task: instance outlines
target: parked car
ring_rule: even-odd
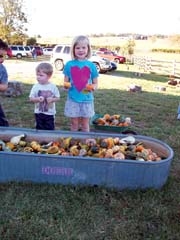
[[[117,64],[115,62],[111,61],[106,58],[102,58],[103,60],[107,62],[110,66],[109,70],[107,71],[113,71],[117,69]],[[92,56],[94,56],[99,57],[95,50],[92,51]]]
[[[100,48],[99,47],[99,51],[110,51],[106,48],[102,48],[104,47]]]
[[[51,55],[53,50],[53,48],[47,47],[48,48],[43,48],[43,54],[46,55]]]
[[[12,58],[13,56],[12,51],[10,47],[8,47],[7,52],[7,58]]]
[[[54,47],[50,58],[50,62],[55,66],[56,70],[61,71],[63,70],[65,63],[71,59],[70,51],[71,47],[70,45],[64,44],[59,44]],[[109,60],[105,60],[99,56],[92,56],[89,60],[93,62],[95,64],[97,69],[99,73],[104,73],[111,69],[111,65]]]
[[[11,45],[10,47],[12,52],[12,56],[17,58],[18,59],[22,59],[20,58],[27,57],[28,56],[24,47],[25,46],[19,45]]]
[[[24,48],[26,52],[28,57],[32,57],[31,47],[29,46],[24,46]]]
[[[111,66],[108,71],[115,71],[117,68],[117,63],[113,61],[110,61],[110,60],[106,58],[102,58],[103,60],[108,61],[108,64],[109,62]],[[97,52],[94,50],[92,52],[93,57],[94,56],[98,56]]]
[[[112,61],[111,62],[111,69],[108,71],[115,71],[117,68],[117,63]]]
[[[126,62],[126,58],[124,56],[118,55],[114,52],[112,51],[96,51],[97,54],[102,57],[109,59],[111,61],[113,61],[119,64],[121,63],[122,64]]]

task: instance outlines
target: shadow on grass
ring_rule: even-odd
[[[117,70],[113,72],[109,72],[106,74],[113,76],[118,77],[122,76],[120,77],[125,77],[135,79],[139,79],[155,81],[156,83],[156,81],[160,82],[165,83],[169,80],[169,76],[165,75],[164,76],[160,74],[154,73],[144,73],[146,72],[141,73],[141,76],[138,76],[136,75],[137,71],[123,70]]]

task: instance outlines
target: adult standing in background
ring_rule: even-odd
[[[37,59],[37,54],[35,46],[33,46],[32,51],[32,55],[33,59]]]

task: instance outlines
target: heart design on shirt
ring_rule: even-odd
[[[72,78],[74,85],[79,92],[83,90],[86,86],[90,77],[90,69],[86,66],[85,66],[82,68],[80,68],[76,66],[75,66],[71,68],[71,72]]]

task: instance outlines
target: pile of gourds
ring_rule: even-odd
[[[118,114],[110,115],[111,114],[106,114],[100,117],[98,117],[93,120],[93,124],[100,126],[110,126],[123,127],[127,127],[131,125],[131,118],[122,116],[123,115]]]
[[[143,161],[158,161],[163,160],[163,157],[154,152],[152,149],[144,145],[143,142],[137,142],[134,136],[129,135],[129,136],[121,138],[117,137],[95,138],[81,138],[81,139],[70,137],[61,137],[57,140],[46,143],[41,143],[36,140],[30,141],[26,141],[26,134],[21,135],[12,137],[8,142],[0,141],[0,151],[6,151],[21,152],[41,154],[53,154],[63,156],[74,156],[85,157],[104,158],[108,158],[124,160],[129,159]]]

